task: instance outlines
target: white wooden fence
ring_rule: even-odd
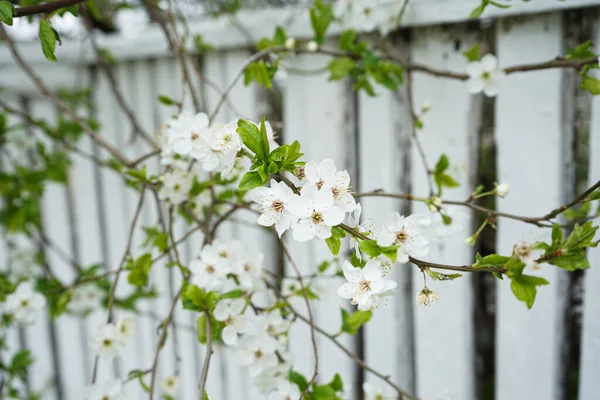
[[[453,171],[464,185],[447,193],[451,197],[464,200],[472,190],[477,167],[477,143],[485,109],[493,116],[498,181],[511,183],[513,193],[498,202],[498,210],[537,216],[571,199],[572,154],[576,80],[570,72],[555,69],[510,75],[493,103],[468,94],[462,82],[418,74],[414,78],[414,105],[430,100],[433,108],[424,117],[421,135],[429,161],[446,152],[457,168]],[[347,82],[328,83],[325,75],[288,74],[282,81],[282,109],[285,141],[301,140],[308,159],[332,158],[353,174],[356,190],[378,189],[426,194],[427,190],[423,168],[411,142],[406,93],[382,90],[376,98],[353,93]],[[479,358],[474,345],[480,333],[473,314],[477,305],[471,275],[450,283],[430,283],[430,287],[440,293],[440,301],[427,309],[413,301],[422,279],[410,266],[396,265],[392,273],[399,284],[396,297],[375,313],[360,344],[353,336],[342,340],[348,346],[362,349],[367,363],[388,374],[402,387],[426,400],[482,398],[476,393]],[[565,399],[565,348],[566,274],[547,266],[541,272],[552,284],[540,289],[534,308],[530,311],[511,294],[508,282],[498,280],[495,304],[495,398],[499,400]],[[114,268],[123,249],[136,198],[116,174],[101,170],[86,159],[76,157],[66,186],[49,186],[44,202],[44,224],[50,238],[83,265],[101,262]],[[44,398],[81,400],[91,375],[92,359],[86,337],[105,317],[95,314],[83,321],[64,315],[52,324],[45,318],[10,338],[13,345],[30,347],[38,358],[28,384],[36,390],[57,377],[58,384],[47,389]],[[121,62],[114,68],[124,95],[145,129],[152,132],[169,116],[169,110],[157,103],[157,95],[180,97],[179,71],[156,27],[150,27],[134,39],[110,38],[102,42]],[[485,29],[502,66],[548,60],[565,52],[565,42],[569,37],[562,9],[592,6],[600,1],[570,0],[562,2],[516,2],[510,10],[488,9],[489,16],[504,16]],[[461,53],[484,36],[474,24],[461,23],[478,1],[415,0],[409,5],[405,19],[410,35],[401,35],[396,46],[414,61],[462,73],[466,62]],[[102,125],[102,135],[131,156],[147,151],[142,145],[129,143],[130,125],[114,99],[104,75],[96,71],[89,43],[67,43],[57,50],[58,66],[44,61],[37,43],[20,46],[27,58],[50,86],[75,88],[91,84],[96,117]],[[600,248],[590,251],[591,269],[585,272],[578,392],[580,400],[594,400],[600,397]],[[194,314],[178,310],[176,320],[182,327],[169,336],[159,369],[160,377],[178,372],[182,380],[180,399],[194,399],[204,351],[196,339]],[[192,32],[199,32],[218,49],[204,58],[204,73],[223,89],[249,54],[245,37],[225,20],[192,24]],[[156,319],[167,315],[168,298],[146,303],[146,312],[140,315],[136,340],[116,363],[101,365],[100,380],[123,375],[129,370],[149,368],[156,340]],[[211,400],[260,399],[248,376],[239,368],[232,352],[219,349],[211,364],[208,387]],[[14,64],[6,48],[0,48],[0,84],[7,89],[0,96],[40,117],[56,118],[56,109],[39,95]],[[270,35],[273,22],[286,23],[292,36],[307,38],[310,32],[303,13],[294,9],[247,12],[240,18],[255,38]],[[239,84],[230,96],[235,108],[223,107],[217,120],[229,120],[239,116],[258,118],[271,107],[263,92]],[[359,386],[355,364],[322,336],[318,341],[320,358],[319,378],[325,381],[338,371],[349,385]],[[577,101],[591,103],[589,176],[590,183],[600,179],[600,99],[581,96]],[[463,235],[436,242],[428,259],[448,263],[471,263],[475,251],[464,244]],[[240,223],[227,226],[228,234],[262,250],[274,269],[278,263],[275,244],[269,236]],[[499,220],[497,232],[497,253],[510,253],[514,242],[540,233],[529,226],[510,220]],[[317,323],[331,333],[339,329],[339,306],[344,304],[334,292],[336,281],[314,310]],[[290,340],[296,369],[310,375],[313,364],[308,327],[295,327]],[[295,244],[293,250],[304,271],[311,272],[329,254],[323,243]],[[381,222],[391,210],[405,210],[407,205],[388,199],[363,199],[364,213]],[[180,278],[161,266],[154,266],[152,282],[161,293],[172,293]],[[318,69],[328,60],[319,55],[293,57],[285,63],[297,69]],[[205,109],[213,110],[221,91],[197,82]],[[60,279],[73,279],[72,271],[63,259],[50,252],[50,261]],[[197,236],[181,250],[187,261],[196,255],[200,242]],[[142,217],[145,226],[155,223],[154,209],[146,208]],[[87,138],[82,139],[84,150],[103,155]],[[128,387],[131,398],[144,398],[133,382]],[[386,385],[367,374],[366,379],[378,386]],[[3,240],[0,249],[4,261],[6,248]],[[597,24],[592,15],[581,15]]]

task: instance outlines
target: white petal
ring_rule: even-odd
[[[232,315],[236,315],[240,314],[246,305],[246,300],[242,298],[237,298],[232,300],[230,307]]]
[[[224,321],[229,317],[230,311],[230,304],[228,300],[226,299],[219,301],[215,307],[213,315],[217,321]]]
[[[395,234],[392,232],[384,228],[382,228],[378,230],[377,235],[377,244],[382,247],[384,247],[391,246],[395,241]]]
[[[329,226],[336,226],[342,223],[345,216],[345,212],[335,206],[322,213],[324,223]]]
[[[322,211],[327,210],[332,206],[334,201],[333,196],[330,190],[320,190],[314,197],[314,207],[316,211]]]
[[[291,223],[291,218],[286,215],[280,215],[279,220],[275,225],[275,228],[279,236],[279,237],[290,227]]]
[[[227,326],[223,329],[222,333],[222,337],[223,341],[226,345],[230,345],[230,346],[235,344],[237,340],[237,333],[234,327],[230,326]]]
[[[497,95],[499,92],[499,81],[497,80],[490,79],[486,84],[483,91],[485,95],[489,97],[493,97]]]
[[[273,209],[271,209],[260,215],[257,222],[259,225],[266,226],[271,226],[279,221],[281,214],[277,211]]]
[[[337,169],[335,163],[332,159],[327,159],[322,161],[319,165],[320,176],[322,180],[329,183],[333,183]]]
[[[485,72],[490,72],[496,69],[498,65],[498,61],[496,57],[492,54],[487,54],[481,58],[481,64]]]
[[[474,77],[469,79],[466,83],[467,87],[467,91],[472,94],[476,94],[481,92],[484,89],[485,85],[485,81],[483,78],[479,77]]]
[[[199,113],[194,116],[194,117],[190,126],[191,131],[196,133],[200,133],[201,130],[209,126],[209,120],[207,114],[203,113]]]
[[[310,200],[303,196],[295,196],[287,204],[286,208],[294,217],[299,218],[307,218],[311,215],[312,211],[312,206]]]
[[[475,62],[471,62],[466,65],[465,69],[468,75],[473,78],[475,77],[479,77],[483,74],[484,70],[482,63],[478,61],[473,61]]]
[[[304,166],[304,173],[305,177],[308,181],[309,182],[314,184],[318,182],[319,180],[319,167],[316,162],[312,161],[308,161]]]
[[[316,234],[316,229],[314,225],[307,220],[301,220],[296,225],[293,230],[293,236],[295,240],[300,241],[307,241],[313,239]]]
[[[352,282],[359,282],[362,278],[363,272],[362,274],[362,269],[353,266],[349,261],[345,261],[342,267],[343,274],[347,281]]]

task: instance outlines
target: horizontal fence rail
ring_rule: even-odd
[[[375,97],[354,93],[348,81],[328,82],[327,74],[296,74],[297,70],[320,70],[329,60],[320,54],[286,58],[279,84],[281,98],[239,82],[214,120],[226,121],[241,117],[256,120],[266,114],[283,123],[278,139],[284,142],[301,141],[307,159],[333,158],[338,167],[349,170],[356,191],[429,192],[423,166],[412,140],[411,111],[430,101],[432,109],[422,116],[424,128],[417,132],[424,144],[426,158],[432,162],[445,152],[462,187],[447,192],[450,199],[464,200],[482,177],[482,157],[491,157],[496,180],[510,183],[513,192],[495,205],[499,211],[537,215],[569,201],[574,195],[572,186],[573,140],[583,140],[572,111],[585,104],[592,112],[576,114],[591,124],[584,140],[589,140],[590,166],[585,166],[590,183],[600,180],[600,99],[575,95],[578,82],[573,72],[556,69],[509,75],[494,100],[468,94],[464,83],[419,73],[412,76],[414,98],[409,100],[404,86],[394,93],[379,87]],[[362,333],[340,341],[403,388],[425,400],[453,399],[540,400],[567,398],[598,400],[600,371],[600,249],[590,249],[591,268],[574,281],[549,265],[540,273],[552,283],[540,289],[535,306],[530,311],[511,294],[508,281],[484,282],[470,274],[452,283],[432,282],[428,285],[440,294],[439,302],[428,308],[417,305],[414,298],[423,278],[406,265],[396,265],[391,273],[399,284],[394,298],[376,312]],[[403,31],[394,38],[394,50],[415,62],[463,73],[466,62],[462,53],[473,44],[485,42],[503,66],[546,61],[564,53],[570,34],[565,9],[600,5],[600,1],[517,2],[507,11],[491,8],[485,16],[504,16],[484,29],[462,22],[478,1],[413,0],[408,7]],[[101,263],[112,270],[119,262],[139,197],[114,172],[101,169],[88,159],[75,156],[66,185],[49,185],[43,203],[44,229],[55,245],[69,254],[68,260],[51,250],[47,258],[59,277],[68,281],[74,278],[69,258],[82,265]],[[44,316],[33,326],[11,333],[9,340],[13,348],[30,347],[37,358],[29,384],[33,389],[45,388],[43,399],[81,400],[92,374],[93,358],[87,343],[91,332],[104,322],[104,313],[95,313],[82,320],[63,314],[54,323]],[[178,99],[182,92],[178,66],[155,26],[135,39],[107,38],[103,42],[120,61],[113,69],[124,98],[147,132],[156,132],[172,111],[155,101],[160,94]],[[100,122],[102,136],[132,159],[148,152],[149,146],[131,139],[131,125],[113,96],[108,79],[93,63],[93,51],[85,44],[66,43],[56,56],[67,65],[43,63],[37,47],[22,46],[37,72],[52,87],[91,88],[92,116]],[[136,339],[116,362],[100,364],[99,380],[124,376],[131,369],[149,369],[158,337],[156,327],[169,311],[171,299],[182,278],[163,263],[153,267],[151,282],[162,297],[146,301],[137,317]],[[204,110],[211,112],[249,54],[246,41],[224,20],[191,24],[216,50],[203,57],[202,72],[211,82],[195,82]],[[177,373],[181,379],[180,399],[197,399],[196,388],[206,350],[197,340],[195,314],[177,309],[174,328],[165,346],[158,378]],[[231,349],[218,347],[211,361],[207,389],[211,399],[263,399]],[[1,99],[38,118],[55,119],[59,112],[50,102],[36,95],[5,49],[0,47],[0,85],[6,87]],[[291,270],[281,257],[275,238],[255,225],[255,215],[243,212],[220,230],[222,236],[236,239],[265,253],[268,267],[276,274]],[[318,338],[319,380],[328,381],[337,372],[351,389],[352,400],[363,380],[384,388],[385,382],[358,369],[357,364],[323,336]],[[292,20],[290,34],[302,39],[310,35],[304,11],[283,9],[245,12],[239,16],[255,39],[271,35],[272,21]],[[477,222],[475,215],[462,209],[464,233],[433,241],[429,260],[459,265],[474,262],[475,250],[463,242]],[[340,328],[340,307],[351,307],[335,293],[341,281],[336,278],[325,284],[321,301],[312,305],[316,324],[333,335]],[[499,253],[510,253],[520,239],[534,240],[546,232],[512,220],[500,220],[493,241]],[[295,369],[310,376],[314,364],[309,326],[297,324],[289,335]],[[383,223],[391,211],[428,213],[426,207],[388,198],[363,198],[363,215]],[[313,273],[320,262],[331,258],[324,242],[289,244],[303,272]],[[203,237],[197,232],[178,250],[186,264],[198,255]],[[141,226],[151,226],[160,212],[148,203],[142,207]],[[583,315],[578,337],[567,334],[566,325],[573,311]],[[571,343],[581,341],[576,370],[568,370]],[[79,146],[90,154],[109,157],[84,136]],[[127,385],[129,399],[148,397],[134,381]],[[1,266],[10,247],[21,245],[0,239]],[[574,305],[569,292],[576,286],[582,291],[581,304]],[[593,24],[600,22],[592,13],[580,16]],[[187,232],[183,222],[176,224],[177,237]],[[303,301],[295,304],[300,314],[308,315]],[[134,250],[144,241],[140,234],[133,237]],[[160,167],[156,161],[147,167],[156,174]],[[487,144],[493,152],[481,152]]]

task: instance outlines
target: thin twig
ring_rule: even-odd
[[[210,314],[207,312],[205,312],[205,325],[207,346],[206,353],[201,373],[200,380],[198,386],[198,395],[199,400],[203,400],[206,385],[211,357],[213,352],[212,345],[212,335]]]
[[[313,375],[308,383],[307,387],[301,397],[305,395],[308,391],[312,383],[315,382],[318,374],[318,366],[319,362],[315,331],[314,326],[314,321],[313,317],[310,303],[308,299],[306,288],[299,269],[292,257],[287,245],[283,239],[279,238],[280,243],[283,251],[294,270],[296,272],[303,296],[305,304],[307,308],[310,324],[311,322],[311,340],[313,348],[313,351],[315,362]]]
[[[39,14],[47,14],[57,10],[61,8],[73,6],[86,0],[58,0],[42,4],[30,6],[16,8],[13,17],[15,18],[34,15]]]

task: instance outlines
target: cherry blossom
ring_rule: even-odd
[[[271,179],[271,188],[259,187],[252,190],[249,195],[252,200],[260,205],[261,216],[258,219],[258,224],[265,226],[270,226],[274,225],[279,237],[290,227],[294,219],[288,208],[289,201],[293,198],[294,194],[292,190],[283,182],[277,182]]]
[[[330,191],[324,190],[318,190],[317,186],[313,184],[307,184],[301,190],[301,195],[297,196],[290,200],[288,206],[290,210],[299,220],[293,229],[293,236],[295,240],[302,241],[312,240],[315,236],[321,239],[326,239],[331,237],[331,227],[338,225],[343,221],[345,214],[339,207],[335,206],[333,196]]]
[[[393,289],[397,286],[396,282],[389,280],[383,278],[381,263],[375,259],[370,259],[363,268],[354,267],[350,262],[345,261],[342,268],[345,277],[347,281],[338,290],[338,295],[343,298],[352,299],[352,303],[358,305],[358,309],[362,311],[371,310],[378,308],[385,296],[393,295]]]
[[[432,291],[427,287],[425,286],[421,291],[417,293],[416,298],[416,299],[419,304],[423,304],[424,306],[428,306],[432,304],[437,300],[439,296],[436,292]]]
[[[34,290],[33,284],[28,281],[20,283],[15,291],[6,297],[6,306],[7,310],[13,317],[17,323],[24,325],[29,325],[34,323],[37,316],[46,305],[46,300],[44,296]]]
[[[120,341],[124,344],[128,343],[135,335],[136,329],[136,324],[135,319],[131,316],[122,316],[117,322],[116,326],[118,333]]]
[[[175,375],[165,377],[160,384],[162,392],[166,395],[173,397],[177,395],[179,390],[179,377]]]
[[[491,97],[498,95],[500,81],[504,78],[505,74],[503,70],[498,67],[498,60],[493,54],[488,54],[483,56],[480,61],[474,61],[467,64],[466,71],[469,76],[467,83],[467,88],[470,94],[475,94],[483,91],[486,96]]]
[[[214,312],[214,316],[217,321],[221,321],[226,323],[226,327],[222,330],[222,338],[225,344],[232,345],[236,343],[238,335],[244,332],[246,328],[245,319],[241,314],[246,304],[245,299],[241,298],[235,299],[224,299],[219,301],[216,306]]]
[[[534,270],[538,270],[541,268],[541,264],[536,261],[538,259],[543,255],[543,251],[539,250],[533,250],[529,244],[523,241],[514,245],[513,250],[514,254],[525,264],[525,267],[530,268]]]
[[[498,196],[502,198],[509,194],[510,189],[510,185],[506,183],[499,183],[501,184],[497,184],[495,188],[495,191]]]
[[[384,227],[377,234],[377,245],[384,247],[390,246],[395,244],[399,246],[397,250],[397,261],[401,263],[405,263],[409,261],[409,256],[416,257],[421,257],[427,255],[429,251],[429,241],[421,235],[431,222],[430,218],[426,215],[416,214],[406,217],[402,216],[397,212],[393,212]]]
[[[106,324],[108,325],[101,326],[92,336],[89,342],[89,345],[98,356],[105,359],[110,359],[120,354],[123,344],[119,331],[115,325],[111,324]]]
[[[296,400],[301,397],[301,393],[297,385],[295,385],[290,382],[286,380],[280,380],[276,391],[269,393],[267,400]]]
[[[93,311],[100,308],[102,299],[105,293],[93,283],[77,285],[72,291],[70,300],[66,308],[71,312],[77,314],[83,314],[90,311]]]
[[[265,333],[258,335],[252,335],[244,336],[240,342],[238,353],[241,365],[248,368],[249,375],[252,377],[256,377],[267,368],[276,366],[278,362],[277,356],[275,352],[277,348],[278,344],[277,340]]]
[[[123,392],[122,382],[117,380],[113,380],[99,384],[94,384],[88,388],[87,400],[126,400],[127,396]]]

